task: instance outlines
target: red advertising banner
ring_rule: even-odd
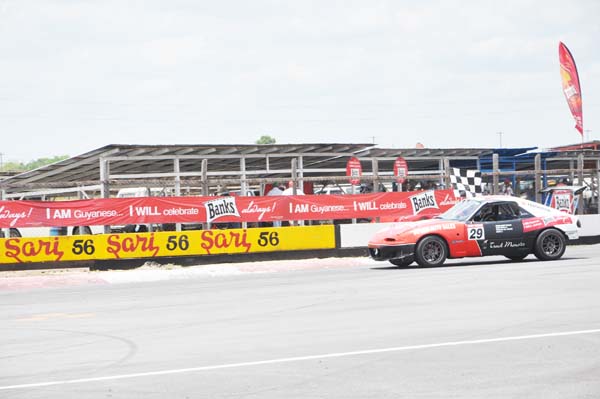
[[[0,201],[0,228],[111,225],[166,223],[237,222],[270,222],[278,220],[318,220],[379,217],[388,216],[435,215],[447,210],[459,200],[454,195],[453,189],[432,191],[398,192],[330,196],[326,195],[239,197],[156,197],[122,198],[67,201]]]
[[[561,42],[559,44],[559,55],[561,79],[563,91],[571,112],[576,122],[576,128],[583,137],[582,103],[581,88],[578,73],[575,62],[568,48]]]
[[[396,181],[398,184],[402,184],[406,181],[406,176],[408,176],[408,167],[407,163],[405,159],[401,157],[399,157],[395,160],[394,164],[393,169],[394,176],[396,176]]]
[[[346,175],[350,177],[349,183],[355,185],[360,183],[360,178],[362,175],[362,166],[359,159],[355,157],[351,157],[347,162],[346,171]]]

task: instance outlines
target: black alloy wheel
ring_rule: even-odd
[[[534,253],[537,258],[541,260],[556,260],[561,258],[565,251],[566,247],[566,241],[562,232],[561,232],[556,229],[553,228],[542,231],[538,236],[536,240]]]
[[[442,265],[446,260],[448,253],[446,242],[441,237],[435,236],[427,236],[420,241],[417,245],[415,253],[415,257],[418,264],[423,267],[429,267]]]

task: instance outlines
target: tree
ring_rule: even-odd
[[[276,143],[276,139],[268,135],[262,135],[259,139],[255,141],[255,144],[263,145],[264,144],[274,144]]]
[[[27,162],[27,163],[11,161],[3,164],[0,171],[7,172],[23,172],[31,170],[50,164],[69,158],[69,155],[61,155],[59,156],[55,156],[48,158],[40,158]]]

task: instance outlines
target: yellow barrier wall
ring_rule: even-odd
[[[116,259],[229,254],[335,248],[335,231],[332,225],[317,226],[239,229],[144,233],[130,234],[112,234],[24,238],[12,238],[0,239],[0,264],[13,263],[44,262],[83,260],[105,260]]]

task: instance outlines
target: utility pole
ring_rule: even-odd
[[[497,133],[499,137],[499,148],[502,148],[502,140],[503,132],[497,132]]]
[[[591,141],[591,130],[587,129],[583,131],[585,132],[584,133],[588,134],[587,135],[586,139],[587,141]]]

